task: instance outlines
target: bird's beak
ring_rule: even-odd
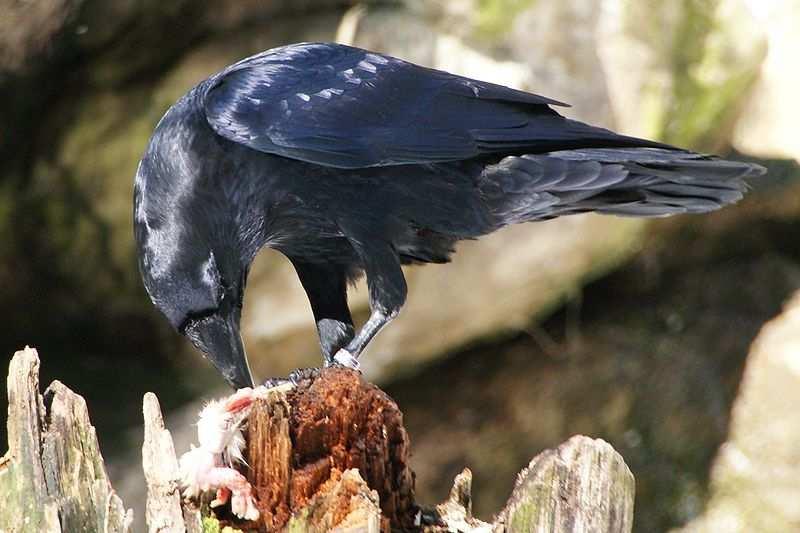
[[[237,316],[233,315],[227,317],[216,315],[202,321],[189,337],[199,349],[203,351],[229,384],[236,389],[255,386],[253,380],[239,330]]]

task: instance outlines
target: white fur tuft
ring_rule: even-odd
[[[260,387],[254,390],[249,388],[241,389],[226,399],[210,401],[201,411],[197,425],[199,446],[184,454],[180,460],[180,472],[185,498],[195,498],[206,491],[217,490],[217,497],[211,505],[222,505],[230,500],[232,512],[239,517],[254,520],[258,518],[258,511],[253,500],[251,487],[245,478],[233,468],[236,464],[244,463],[243,451],[245,446],[245,441],[242,429],[243,424],[249,414],[251,405],[266,389]]]
[[[181,482],[185,488],[183,493],[184,497],[191,498],[195,498],[199,496],[201,492],[207,491],[211,488],[208,482],[208,475],[215,466],[215,459],[214,454],[203,448],[197,448],[193,446],[190,451],[182,455],[179,462],[179,466]]]

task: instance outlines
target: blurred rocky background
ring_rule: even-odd
[[[199,397],[225,392],[215,372],[157,317],[141,286],[134,259],[131,220],[132,179],[151,130],[168,106],[198,81],[239,58],[283,43],[335,39],[466,75],[515,86],[573,104],[564,114],[629,133],[759,162],[770,168],[743,203],[708,216],[687,216],[651,222],[588,215],[508,229],[481,241],[462,244],[452,265],[407,269],[410,292],[405,312],[374,342],[364,360],[368,376],[383,384],[406,412],[422,501],[442,501],[455,475],[466,465],[475,472],[477,514],[488,519],[507,497],[514,475],[536,453],[578,432],[608,440],[622,453],[637,478],[636,531],[800,531],[800,359],[797,295],[782,316],[783,307],[800,287],[800,168],[799,104],[800,4],[792,0],[423,0],[358,2],[343,0],[119,0],[0,0],[0,353],[9,355],[26,343],[39,347],[47,382],[56,376],[86,397],[122,498],[142,516],[140,471],[135,461],[141,442],[141,398],[149,389],[161,397],[171,429],[186,428],[182,446],[187,447]],[[264,250],[252,272],[245,304],[244,336],[258,376],[284,375],[291,368],[318,364],[319,356],[308,303],[286,259]],[[366,292],[359,288],[351,299],[357,319],[366,316]]]

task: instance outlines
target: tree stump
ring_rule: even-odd
[[[631,531],[633,522],[633,498],[635,490],[634,477],[620,455],[605,441],[575,435],[555,450],[546,450],[535,457],[526,469],[519,474],[512,495],[497,520],[510,533],[536,531],[624,532]]]
[[[250,467],[245,473],[255,490],[266,529],[280,528],[295,514],[309,504],[320,491],[339,485],[347,471],[356,470],[369,488],[376,491],[385,527],[408,528],[413,526],[419,512],[414,502],[414,476],[408,464],[410,445],[399,408],[383,391],[363,380],[357,372],[339,368],[321,370],[319,377],[303,381],[287,393],[275,392],[269,399],[256,402],[249,418],[246,459]],[[346,508],[338,511],[344,518]]]
[[[382,533],[391,530],[476,533],[547,532],[628,533],[632,525],[634,480],[622,458],[605,442],[580,436],[538,455],[520,475],[508,503],[491,524],[472,517],[471,475],[468,469],[457,476],[448,500],[434,508],[416,504],[414,497],[414,475],[409,466],[410,444],[398,406],[384,393],[352,371],[328,369],[294,387],[276,387],[254,403],[246,427],[246,461],[242,471],[253,486],[260,517],[256,523],[236,521],[224,508],[212,512],[204,502],[187,502],[182,498],[177,460],[170,432],[166,429],[156,396],[148,393],[144,399],[145,437],[142,453],[148,492],[146,519],[148,531],[163,533],[205,533],[245,531],[278,531],[295,533],[352,532]],[[111,488],[84,400],[57,381],[39,395],[39,359],[34,349],[16,353],[9,368],[9,451],[0,461],[0,532],[128,532],[134,519]]]
[[[111,486],[99,448],[95,428],[91,425],[85,400],[58,381],[54,381],[42,395],[39,391],[39,358],[36,350],[27,347],[14,355],[9,368],[8,383],[8,432],[9,450],[0,462],[0,532],[60,532],[69,533],[83,531],[110,533],[130,532],[134,514],[125,508]]]

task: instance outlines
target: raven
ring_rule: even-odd
[[[325,363],[357,368],[359,356],[371,340],[399,311],[407,296],[402,263],[447,263],[457,241],[486,235],[507,225],[587,212],[643,217],[707,212],[742,199],[746,178],[763,174],[763,167],[695,153],[652,141],[622,135],[563,117],[551,107],[567,105],[549,98],[416,65],[388,56],[340,44],[302,43],[272,49],[242,60],[201,82],[169,108],[156,127],[136,172],[134,196],[134,221],[139,267],[150,299],[175,328],[207,356],[233,388],[253,385],[238,326],[249,266],[263,245],[282,252],[291,262],[310,301]],[[371,316],[356,334],[347,302],[347,285],[362,274],[366,275]]]

